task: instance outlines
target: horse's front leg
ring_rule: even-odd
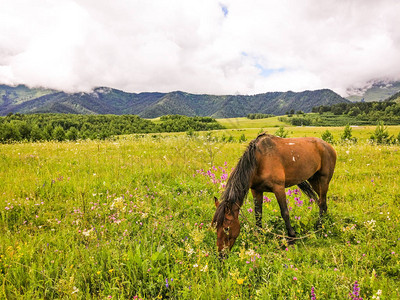
[[[273,189],[273,191],[280,206],[281,214],[282,218],[284,219],[287,231],[290,238],[294,238],[296,235],[294,230],[290,223],[289,211],[288,210],[286,199],[286,194],[284,186],[278,186]],[[289,239],[290,242],[293,242],[293,240]]]
[[[261,192],[259,192],[253,189],[251,190],[253,197],[255,210],[255,214],[256,224],[258,227],[262,228],[262,207],[263,201],[262,203],[263,193]]]

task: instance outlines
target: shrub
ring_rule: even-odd
[[[284,138],[288,137],[288,134],[289,132],[285,130],[283,126],[280,126],[279,128],[274,134],[277,136]]]
[[[371,136],[370,139],[374,142],[378,144],[389,144],[393,142],[394,137],[389,135],[387,127],[385,127],[383,122],[379,122],[374,132]]]
[[[347,141],[356,143],[357,142],[357,138],[353,137],[352,134],[352,129],[349,124],[347,124],[342,135],[341,136],[341,141],[343,142]]]
[[[245,142],[247,140],[245,136],[245,134],[242,134],[239,138],[239,142]]]
[[[322,133],[321,138],[325,141],[331,144],[335,143],[334,142],[334,138],[332,134],[329,130],[326,130],[326,131]]]

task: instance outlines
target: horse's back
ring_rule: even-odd
[[[303,171],[308,174],[314,172],[320,171],[327,174],[330,178],[332,176],[336,161],[336,152],[332,146],[328,143],[319,138],[314,137],[282,138],[267,134],[265,134],[258,137],[257,147],[259,151],[258,160],[262,169],[270,169],[272,168],[278,171],[280,167],[286,173],[297,174],[303,173]]]

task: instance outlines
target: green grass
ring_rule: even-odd
[[[256,128],[277,127],[286,125],[288,124],[278,121],[278,117],[274,117],[262,119],[254,119],[254,120],[243,117],[241,118],[233,118],[217,119],[218,122],[226,128],[229,129],[235,129]]]
[[[318,299],[348,299],[355,281],[359,282],[362,298],[369,299],[382,290],[381,299],[395,299],[400,297],[398,282],[400,278],[400,234],[399,219],[400,191],[398,177],[400,170],[400,146],[375,146],[365,142],[375,127],[355,127],[352,133],[359,138],[358,144],[336,144],[338,161],[328,196],[328,215],[324,218],[322,230],[315,232],[314,226],[318,218],[318,207],[301,195],[302,205],[296,205],[293,195],[288,198],[292,223],[299,236],[305,237],[289,248],[280,236],[287,233],[273,194],[266,194],[263,217],[264,233],[255,233],[252,199],[249,195],[241,211],[242,231],[228,258],[221,263],[216,256],[216,233],[209,225],[215,210],[213,196],[220,196],[223,173],[229,173],[248,143],[221,143],[204,135],[189,137],[185,134],[167,134],[121,137],[114,141],[97,141],[30,143],[0,145],[0,298],[11,299],[57,298],[132,299],[136,297],[145,299],[308,299],[313,285]],[[320,136],[326,128],[300,127],[286,127],[290,136]],[[255,137],[260,128],[238,129],[213,132],[212,136],[245,134],[248,140]],[[344,128],[328,128],[337,137]],[[391,135],[399,131],[399,127],[389,127]],[[263,128],[272,133],[278,129],[272,126]]]

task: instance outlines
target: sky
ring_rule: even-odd
[[[178,90],[199,94],[255,94],[276,91],[298,91],[328,88],[346,97],[348,88],[362,87],[372,80],[400,80],[400,1],[396,0],[220,0],[21,0],[0,0],[0,84],[16,85],[23,84],[33,87],[46,87],[70,92],[89,91],[95,87],[105,86],[131,92],[169,92]]]

